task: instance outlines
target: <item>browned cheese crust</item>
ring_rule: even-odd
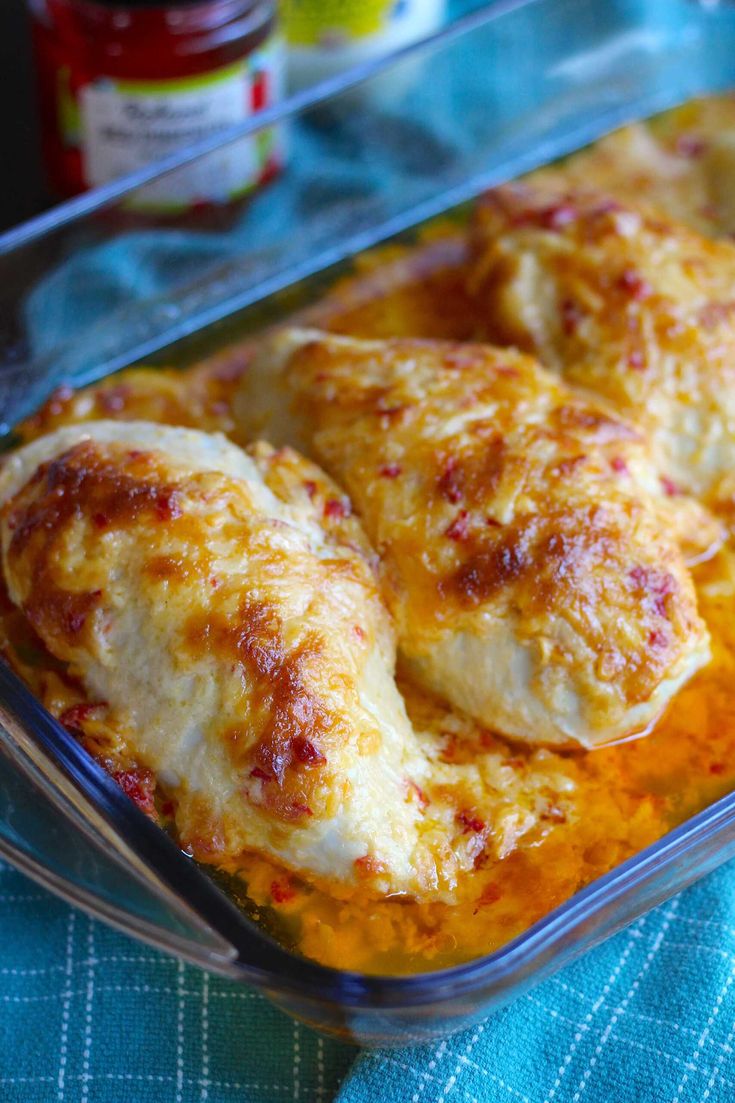
[[[664,494],[639,431],[578,396],[526,356],[488,347],[413,340],[361,341],[301,330],[289,332],[267,344],[243,382],[240,410],[244,429],[305,446],[347,490],[380,557],[383,590],[397,623],[400,646],[416,677],[480,721],[516,738],[591,745],[647,728],[676,688],[708,657],[707,633],[697,613],[693,588],[675,537],[676,509]],[[700,513],[694,504],[683,498],[676,505],[686,520]],[[718,531],[705,517],[704,526],[715,539]]]

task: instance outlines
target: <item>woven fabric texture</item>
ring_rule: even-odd
[[[5,1103],[213,1103],[322,1103],[514,1103],[730,1103],[735,1097],[735,866],[729,865],[657,909],[503,1011],[465,1033],[420,1049],[365,1052],[319,1036],[290,1020],[252,990],[217,978],[139,945],[60,902],[7,866],[0,867],[0,1099]]]

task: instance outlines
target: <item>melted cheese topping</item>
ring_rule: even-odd
[[[537,184],[600,190],[638,208],[643,207],[681,222],[709,237],[729,237],[735,230],[735,193],[732,185],[735,178],[735,97],[731,95],[691,101],[652,121],[636,123],[622,128],[572,157],[561,166],[553,166],[536,171],[529,179]]]
[[[674,693],[709,657],[707,631],[697,614],[694,591],[679,548],[670,533],[671,513],[638,431],[575,396],[527,357],[480,346],[411,341],[369,342],[291,330],[266,345],[244,379],[239,406],[244,426],[276,440],[295,440],[308,448],[347,489],[380,555],[383,590],[396,620],[401,648],[415,677],[487,726],[511,736],[547,744],[577,742],[589,747],[648,728]]]
[[[92,422],[40,438],[11,456],[0,473],[0,531],[8,593],[53,656],[68,663],[116,741],[117,756],[149,769],[175,804],[175,822],[182,845],[201,859],[231,868],[250,850],[277,858],[294,871],[337,889],[451,899],[459,871],[471,869],[480,853],[504,853],[535,824],[537,816],[510,814],[495,790],[500,758],[482,748],[463,766],[443,762],[445,736],[413,732],[394,682],[394,633],[373,581],[368,546],[342,495],[320,471],[293,452],[255,445],[249,456],[219,436],[139,422]],[[459,726],[457,739],[479,738]]]
[[[508,743],[466,720],[405,679],[399,682],[416,738],[438,784],[449,775],[457,830],[452,846],[468,864],[468,873],[459,875],[452,903],[376,896],[368,877],[369,900],[359,889],[345,895],[345,883],[288,868],[259,849],[216,855],[197,845],[197,856],[237,875],[227,886],[284,942],[329,965],[385,973],[413,972],[456,964],[501,946],[583,886],[729,791],[735,786],[735,636],[732,613],[735,596],[735,562],[729,546],[693,571],[702,616],[712,636],[712,661],[677,693],[676,701],[646,738],[585,753],[556,753]],[[466,243],[462,233],[449,226],[417,246],[389,247],[359,260],[357,276],[342,281],[310,314],[308,323],[367,338],[424,337],[464,340],[487,332],[488,314],[475,315],[466,286]],[[734,229],[726,209],[732,171],[727,151],[735,125],[735,100],[721,99],[687,105],[649,126],[634,129],[651,140],[627,158],[614,136],[564,165],[572,187],[574,167],[585,159],[601,184],[635,206],[642,201],[713,235]],[[77,394],[61,391],[20,430],[26,441],[85,418],[143,419],[235,432],[231,398],[253,355],[253,340],[248,338],[183,372],[131,370]],[[178,818],[177,803],[142,762],[129,728],[112,725],[109,708],[87,693],[78,670],[49,653],[21,610],[9,603],[0,590],[0,647],[46,707],[63,721],[105,765],[128,794],[153,815]],[[256,458],[263,480],[282,502],[315,509],[327,539],[370,555],[355,519],[324,512],[328,501],[344,499],[329,481],[292,454],[262,450]],[[412,795],[420,804],[429,796],[428,785]],[[675,516],[683,503],[677,494]]]
[[[179,835],[192,852],[230,858],[253,847],[315,875],[353,882],[361,866],[383,891],[421,891],[426,877],[435,884],[430,853],[419,854],[417,802],[409,799],[409,785],[422,783],[425,771],[393,681],[393,637],[365,559],[328,538],[310,509],[281,501],[268,487],[256,462],[223,439],[197,432],[146,425],[97,422],[80,431],[66,427],[15,454],[1,473],[3,564],[10,594],[53,655],[77,670],[92,700],[105,703],[110,725],[125,733],[135,754],[176,797]]]
[[[490,338],[530,350],[570,382],[600,395],[646,431],[654,447],[656,462],[672,495],[680,488],[701,496],[715,506],[733,500],[735,460],[735,308],[732,291],[735,274],[735,245],[707,240],[689,228],[589,191],[558,190],[521,184],[492,192],[479,207],[474,229],[475,259],[468,276]]]

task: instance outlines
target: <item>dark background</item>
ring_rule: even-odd
[[[2,128],[4,147],[0,180],[0,230],[16,224],[50,205],[53,201],[46,187],[43,173],[36,116],[36,102],[29,20],[25,0],[0,0],[0,86],[4,106]]]

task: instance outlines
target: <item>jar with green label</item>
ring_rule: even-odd
[[[279,7],[288,48],[288,64],[289,82],[294,89],[316,82],[370,58],[386,54],[432,33],[443,23],[445,10],[445,0],[281,0]]]

